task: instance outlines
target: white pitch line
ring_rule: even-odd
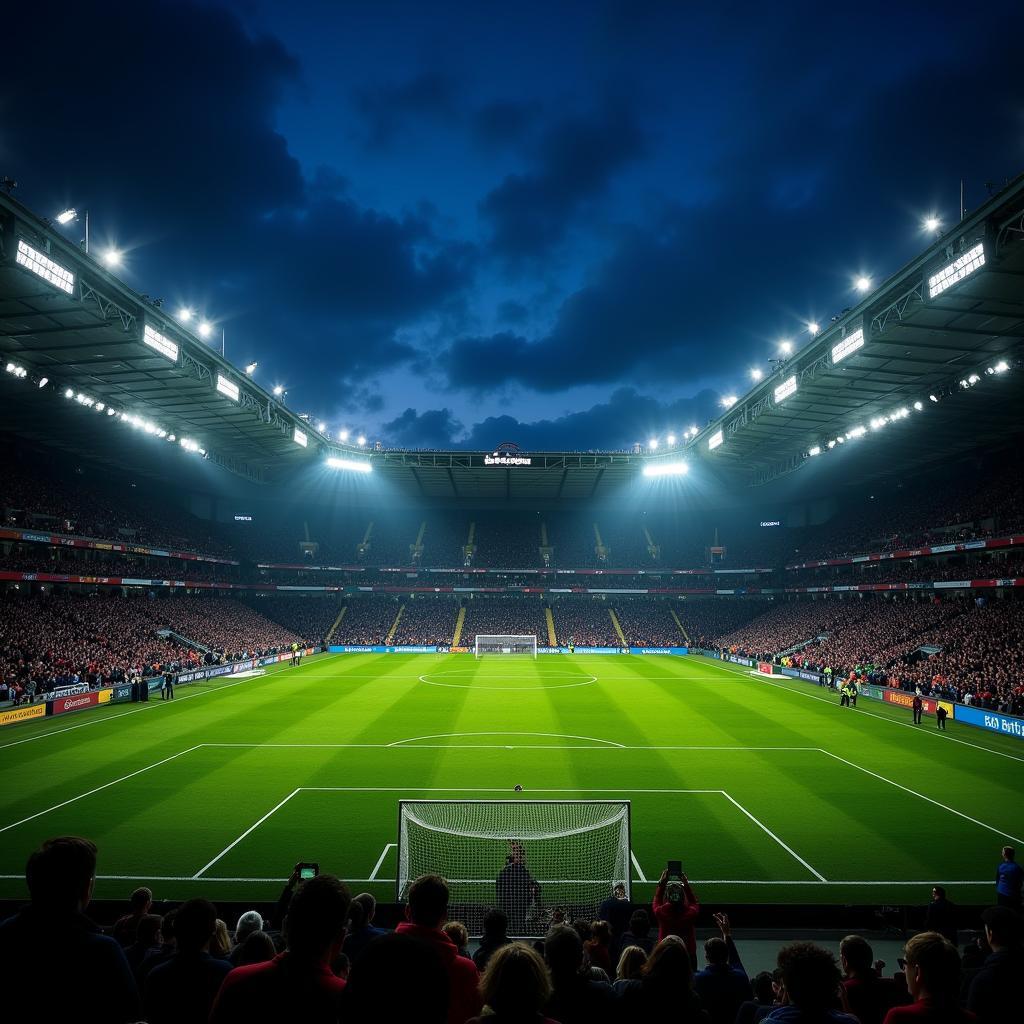
[[[722,795],[760,828],[821,882],[828,881],[821,874],[757,818],[727,792],[722,790]]]
[[[556,734],[552,733],[523,731],[507,732],[478,731],[441,734],[432,734],[393,741],[386,746],[395,747],[417,743],[422,740],[467,737],[494,736],[521,736],[585,740],[596,744],[622,748],[623,745],[614,741],[586,736],[571,734]]]
[[[398,845],[394,843],[387,843],[370,874],[369,880],[376,880],[377,874],[384,862],[390,849],[394,848]]]
[[[268,812],[239,836],[196,873],[192,878],[199,878],[211,867],[270,817],[293,797],[299,793],[300,789],[295,789]]]
[[[504,793],[513,792],[508,787],[498,788],[464,787],[419,787],[413,786],[391,787],[355,787],[309,786],[299,788],[303,792],[398,792],[479,793]],[[628,790],[620,788],[535,788],[528,791],[534,793],[606,793],[625,794],[625,798],[634,793],[651,794],[711,794],[718,795],[723,792],[718,789],[640,789],[632,788]]]
[[[37,818],[106,789],[119,783],[125,781],[186,754],[198,749],[202,745],[196,745],[116,779],[31,815],[19,821],[0,827],[1,833],[24,824]]]
[[[945,731],[923,729],[910,723],[898,721],[888,716],[878,714],[863,708],[849,708],[844,710],[868,716],[901,727],[912,729],[917,733],[940,737],[945,741],[956,743],[1019,762],[1024,762],[1024,756],[1017,755],[948,735]],[[832,704],[836,703],[831,699],[775,682],[763,676],[761,682],[792,694]],[[713,666],[727,670],[732,674],[736,674],[726,666]]]
[[[639,877],[639,882],[646,882],[648,881],[632,849],[630,851],[631,861]]]
[[[847,765],[855,768],[877,779],[902,790],[913,796],[926,801],[942,809],[960,817],[1001,837],[1010,839],[1019,844],[1024,843],[1024,839],[1013,836],[921,793],[844,758],[830,751],[822,749],[822,752]]]
[[[209,747],[247,748],[398,749],[463,749],[467,750],[486,749],[494,750],[512,747],[516,749],[589,750],[665,751],[794,752],[820,752],[820,748],[812,746],[684,745],[627,745],[601,739],[600,745],[591,746],[540,744],[527,745],[521,744],[421,744],[413,745],[408,741],[393,741],[389,743],[306,743],[298,742],[286,743],[203,742],[200,746]],[[482,735],[498,735],[490,732]]]

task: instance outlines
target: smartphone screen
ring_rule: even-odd
[[[682,872],[681,861],[677,860],[671,860],[667,862],[667,870],[670,877],[676,877],[681,878]]]
[[[318,864],[312,863],[306,863],[299,866],[299,876],[301,880],[309,879],[317,876],[319,872]]]

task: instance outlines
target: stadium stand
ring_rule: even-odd
[[[613,606],[599,599],[566,597],[553,602],[551,607],[557,637],[562,646],[572,642],[577,646],[620,647],[623,641],[616,632],[609,613]]]
[[[538,646],[547,646],[547,630],[543,604],[538,598],[483,597],[465,601],[466,613],[462,633],[462,646],[472,646],[474,636],[480,634],[503,634],[536,635]]]

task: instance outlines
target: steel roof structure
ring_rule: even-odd
[[[321,433],[145,296],[127,287],[110,271],[13,198],[0,194],[0,367],[9,364],[25,374],[0,373],[0,430],[108,463],[145,472],[145,456],[110,441],[109,417],[119,417],[175,443],[187,438],[208,460],[254,483],[283,483],[331,455],[372,462],[377,478],[411,500],[576,503],[611,497],[636,479],[645,465],[683,457],[725,482],[762,485],[803,465],[819,447],[828,462],[828,442],[934,394],[942,400],[942,415],[929,419],[927,450],[946,458],[1024,429],[1024,406],[1016,372],[977,401],[958,383],[976,373],[980,378],[1000,360],[1015,368],[1024,354],[1024,174],[833,322],[734,405],[682,446],[650,452],[523,453],[530,463],[503,463],[488,452],[413,451],[343,445]],[[888,467],[915,466],[928,457],[920,431],[893,427],[883,443]]]

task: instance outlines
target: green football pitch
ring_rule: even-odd
[[[159,898],[274,899],[295,861],[312,861],[386,900],[394,899],[399,799],[630,800],[634,896],[646,899],[667,859],[681,859],[701,899],[715,902],[921,904],[935,881],[945,883],[958,903],[986,903],[992,900],[994,867],[1005,842],[1024,846],[1024,743],[953,723],[940,735],[931,719],[915,728],[908,711],[865,701],[855,710],[842,709],[833,695],[803,682],[755,679],[747,671],[696,656],[554,656],[531,660],[497,656],[341,654],[311,657],[299,668],[280,666],[261,677],[181,687],[173,704],[155,700],[7,727],[0,737],[0,897],[23,897],[26,855],[46,837],[74,833],[92,838],[101,849],[97,897],[123,897],[136,884],[150,884]]]

